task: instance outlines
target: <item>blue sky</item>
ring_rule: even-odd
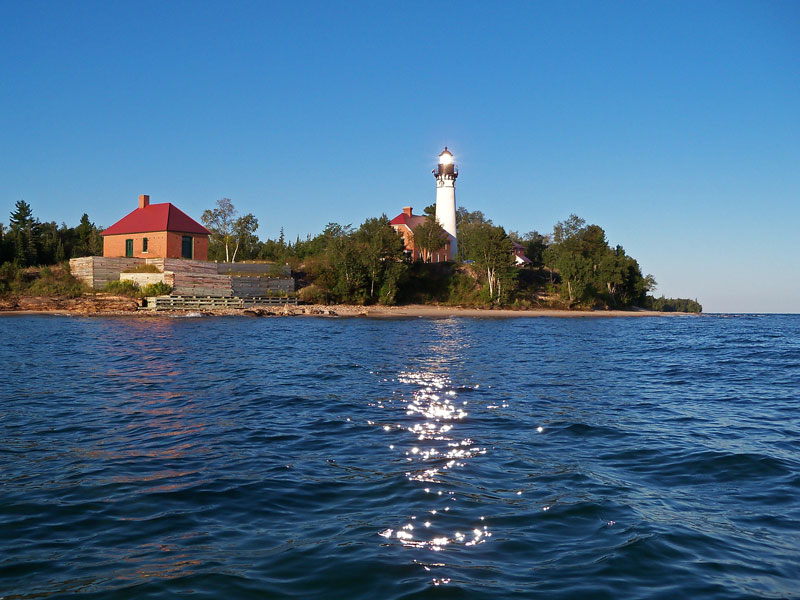
[[[800,2],[507,2],[503,3],[27,2],[0,1],[0,223],[20,198],[30,203],[39,218],[75,225],[84,211],[96,224],[108,226],[135,207],[138,194],[149,193],[153,202],[171,201],[196,218],[223,196],[259,218],[261,238],[276,237],[283,225],[288,239],[318,233],[330,221],[356,224],[384,212],[391,218],[409,204],[420,210],[435,199],[431,170],[444,144],[451,148],[460,167],[456,203],[482,212],[507,229],[545,232],[572,212],[605,228],[610,244],[621,244],[659,283],[657,294],[696,298],[711,312],[800,312],[800,257]]]

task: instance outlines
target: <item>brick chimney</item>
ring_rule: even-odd
[[[147,207],[149,204],[150,199],[149,195],[140,195],[139,198],[139,202],[138,206],[140,209],[143,208]]]
[[[412,207],[410,206],[406,206],[408,207],[403,207],[403,213],[407,216],[412,216]]]

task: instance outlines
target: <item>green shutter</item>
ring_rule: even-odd
[[[182,258],[189,259],[193,259],[193,240],[192,236],[182,236]]]

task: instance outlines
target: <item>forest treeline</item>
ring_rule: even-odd
[[[20,267],[57,264],[69,259],[83,256],[102,255],[103,244],[100,230],[89,219],[88,215],[84,213],[76,227],[69,227],[63,223],[59,225],[55,222],[42,222],[34,216],[31,206],[21,199],[10,214],[9,226],[0,223],[0,264],[12,263]]]
[[[258,220],[252,213],[239,218],[230,200],[224,199],[203,214],[203,223],[212,232],[209,259],[266,260],[289,264],[301,277],[304,284],[301,294],[305,300],[332,303],[376,303],[437,302],[449,304],[626,308],[637,307],[701,312],[701,304],[689,299],[656,299],[647,294],[656,288],[654,276],[643,274],[637,261],[620,246],[610,247],[602,228],[573,215],[555,225],[552,233],[544,234],[534,231],[523,234],[497,226],[480,211],[457,210],[458,259],[455,263],[429,264],[408,261],[402,239],[393,229],[385,215],[369,218],[358,227],[330,222],[319,235],[288,241],[282,231],[278,238],[261,241],[256,235]],[[424,209],[427,220],[415,230],[415,240],[425,256],[430,256],[446,244],[446,236],[434,217],[434,206]],[[522,245],[532,265],[522,268],[515,266],[511,244],[515,242]]]
[[[480,211],[469,211],[462,207],[457,210],[458,260],[446,263],[411,262],[401,236],[392,228],[386,215],[368,218],[358,227],[330,222],[320,234],[288,241],[282,231],[277,239],[258,239],[258,220],[253,214],[239,215],[230,199],[220,199],[214,208],[204,211],[201,220],[211,233],[208,259],[223,261],[259,260],[290,264],[300,282],[302,299],[313,302],[332,303],[385,304],[433,302],[456,305],[585,308],[617,308],[638,307],[668,311],[700,312],[703,308],[695,300],[656,298],[648,294],[657,286],[653,276],[643,274],[637,261],[620,246],[610,247],[602,228],[573,215],[555,225],[551,234],[510,232],[495,224]],[[102,255],[102,231],[84,214],[76,227],[37,220],[27,202],[18,201],[6,227],[0,222],[0,264],[18,268],[57,264],[76,256]],[[430,256],[446,244],[446,236],[434,217],[434,206],[425,208],[426,222],[415,230],[415,240],[425,256]],[[532,264],[524,267],[515,266],[512,243],[521,244]]]

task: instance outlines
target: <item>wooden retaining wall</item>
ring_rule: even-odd
[[[256,297],[269,296],[276,293],[289,293],[295,291],[295,284],[294,279],[288,278],[254,277],[232,276],[231,281],[232,292],[234,296],[245,297]]]
[[[233,296],[230,276],[219,275],[217,269],[217,263],[204,261],[168,258],[155,258],[147,260],[148,264],[154,265],[165,273],[165,283],[172,286],[174,295],[199,296]]]
[[[140,287],[165,281],[166,273],[126,273],[122,272],[119,277],[121,281],[128,280],[132,282]]]
[[[132,268],[145,263],[145,259],[138,258],[104,257],[92,256],[70,259],[70,270],[72,275],[93,289],[102,289],[110,281],[118,281],[122,271]]]
[[[291,268],[287,265],[281,265],[274,263],[229,263],[221,262],[216,264],[218,274],[239,275],[249,275],[278,278],[286,278],[291,277]]]
[[[75,277],[94,289],[102,289],[108,281],[129,279],[141,285],[161,281],[172,287],[174,295],[226,297],[266,297],[295,291],[295,281],[289,276],[278,277],[262,274],[266,272],[274,273],[274,265],[254,263],[220,263],[181,259],[157,258],[85,257],[70,260],[71,271]],[[121,275],[123,271],[144,264],[153,265],[163,272],[158,274],[132,273]],[[278,272],[284,272],[290,268],[285,265],[278,268]],[[231,271],[243,273],[239,275],[230,275]]]

